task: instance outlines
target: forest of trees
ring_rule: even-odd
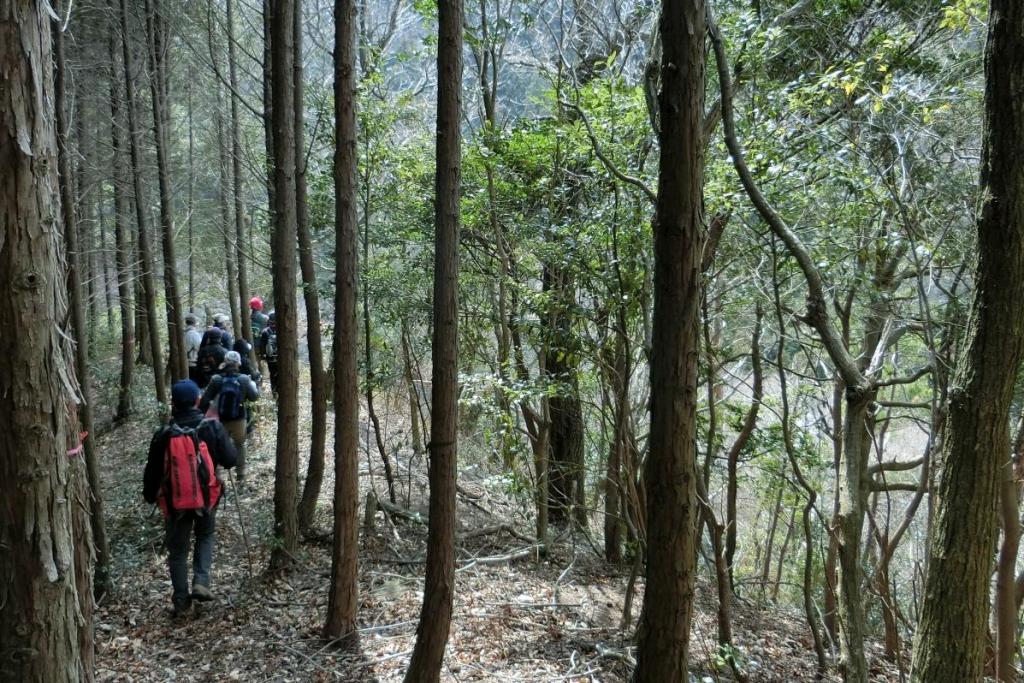
[[[1019,559],[1024,478],[1024,212],[1024,3],[1013,0],[338,0],[0,0],[0,681],[167,680],[185,660],[152,655],[178,631],[207,639],[226,623],[272,623],[291,638],[262,666],[245,654],[213,668],[233,680],[600,680],[669,683],[694,680],[1023,681],[1024,562]],[[235,338],[253,340],[249,301],[257,295],[274,311],[278,342],[277,385],[258,402],[250,449],[257,485],[246,497],[229,488],[215,568],[233,579],[246,568],[246,598],[219,599],[213,620],[169,627],[147,596],[166,594],[161,528],[138,497],[148,435],[167,417],[172,383],[187,376],[185,316],[210,324],[222,311]],[[534,643],[516,655],[478,620],[497,609]],[[487,664],[465,644],[476,638],[507,649]],[[772,662],[770,635],[785,626],[792,651]],[[291,605],[309,617],[300,629],[273,610]],[[213,676],[199,664],[177,672],[187,681]],[[594,585],[612,597],[589,618]]]

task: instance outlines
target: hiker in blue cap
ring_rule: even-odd
[[[218,420],[206,420],[198,407],[202,392],[193,380],[181,380],[172,385],[172,416],[168,424],[160,428],[153,436],[145,469],[143,496],[147,502],[159,504],[165,516],[169,567],[173,591],[172,600],[174,616],[183,616],[190,612],[193,600],[208,601],[214,598],[210,588],[210,573],[214,546],[215,514],[222,487],[216,475],[216,467],[232,468],[236,461],[236,449],[229,434]],[[193,530],[195,534],[192,591],[188,584],[188,552]]]

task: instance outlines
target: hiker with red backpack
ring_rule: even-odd
[[[220,368],[220,374],[214,375],[207,386],[198,407],[209,416],[216,416],[226,429],[236,447],[237,455],[236,473],[239,490],[243,488],[246,471],[246,458],[247,412],[246,401],[256,401],[260,394],[258,386],[249,375],[240,373],[241,357],[237,351],[228,351]]]
[[[218,421],[205,419],[198,406],[202,393],[193,380],[181,380],[172,385],[172,417],[168,424],[158,430],[152,439],[144,475],[143,496],[148,503],[158,503],[165,516],[168,563],[173,591],[172,602],[175,617],[189,614],[193,600],[208,601],[214,598],[210,588],[210,575],[215,537],[215,512],[222,493],[222,484],[216,474],[216,467],[232,468],[236,461],[236,449],[227,431]],[[195,536],[192,589],[190,593],[188,581],[188,551],[193,532]]]

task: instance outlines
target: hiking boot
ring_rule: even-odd
[[[208,587],[200,584],[193,585],[192,598],[199,601],[206,602],[214,600],[214,595]]]
[[[189,598],[182,601],[174,600],[172,608],[172,617],[175,619],[179,619],[187,617],[192,614],[192,600]]]

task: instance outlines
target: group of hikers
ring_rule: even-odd
[[[260,297],[250,299],[252,344],[244,338],[234,339],[228,328],[230,319],[222,314],[214,315],[209,327],[201,332],[195,315],[186,315],[185,344],[189,377],[173,382],[171,393],[171,416],[167,424],[159,428],[151,440],[144,476],[143,497],[149,504],[158,504],[164,514],[174,616],[179,617],[191,612],[193,601],[209,601],[215,599],[209,584],[214,544],[215,513],[223,491],[225,471],[234,468],[236,495],[244,491],[246,472],[246,441],[253,428],[253,412],[250,404],[260,398],[261,364],[266,363],[272,394],[277,395],[278,352],[277,329],[274,312],[264,313]],[[191,591],[188,580],[188,552],[193,533],[195,537]]]

